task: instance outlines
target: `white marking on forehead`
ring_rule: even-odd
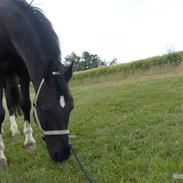
[[[65,106],[65,101],[64,96],[60,96],[60,104],[63,109]]]

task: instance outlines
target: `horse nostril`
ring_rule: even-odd
[[[68,159],[71,154],[71,153],[69,150],[68,152],[64,154],[60,153],[56,153],[54,154],[54,158],[53,158],[56,162],[60,161],[64,161],[64,160]]]

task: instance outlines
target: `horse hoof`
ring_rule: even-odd
[[[6,159],[0,159],[0,169],[6,168],[8,166],[7,161]]]
[[[12,137],[16,137],[15,138],[20,136],[20,131],[17,131],[12,133]]]
[[[24,144],[24,148],[30,150],[32,150],[36,148],[36,143],[32,142],[28,142],[30,143]]]

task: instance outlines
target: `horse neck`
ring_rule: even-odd
[[[5,3],[8,11],[3,11],[3,7],[2,9],[0,5],[0,12],[4,12],[4,16],[2,16],[3,18],[0,22],[0,27],[4,25],[6,25],[5,31],[2,33],[6,36],[3,37],[8,37],[19,56],[22,58],[26,65],[35,89],[36,92],[41,82],[41,81],[44,77],[44,73],[46,70],[47,65],[50,57],[49,50],[46,52],[42,45],[39,35],[36,31],[32,25],[32,21],[22,15],[26,14],[10,2],[8,1]],[[22,29],[22,27],[26,27],[26,31]],[[20,21],[17,21],[19,17],[21,17]],[[14,13],[11,12],[16,12]]]
[[[44,79],[46,73],[54,71],[59,71],[61,69],[59,63],[56,62],[56,59],[54,60],[55,62],[51,62],[45,59],[43,61],[43,59],[39,57],[38,59],[35,59],[31,61],[32,60],[25,60],[25,62],[29,64],[29,67],[28,67],[30,71],[30,73],[29,73],[31,77],[32,82],[36,92],[37,92],[38,89],[42,80],[43,79]]]
[[[41,70],[40,66],[36,66],[38,67],[31,70],[33,70],[31,73],[31,79],[36,92],[37,92],[38,89],[41,82],[44,77],[44,73],[42,69]]]
[[[31,59],[24,59],[24,61],[28,69],[29,74],[35,90],[37,92],[38,89],[41,82],[44,77],[44,74],[46,70],[47,64],[48,63],[44,60],[38,57],[37,58]]]

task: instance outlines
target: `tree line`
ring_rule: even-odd
[[[104,66],[111,65],[113,65],[117,63],[117,59],[115,58],[111,60],[113,61],[107,62],[106,61],[101,59],[97,54],[92,54],[87,51],[84,51],[81,56],[78,55],[74,52],[72,52],[69,56],[68,54],[64,60],[64,65],[68,65],[74,62],[74,66],[73,70],[76,71],[80,71],[87,70],[93,68]]]

